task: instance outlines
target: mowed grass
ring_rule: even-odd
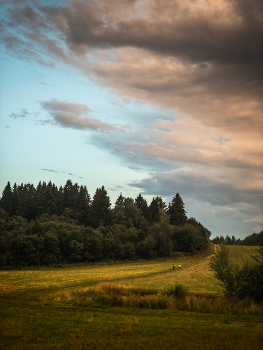
[[[21,270],[0,271],[0,287],[1,291],[6,293],[39,290],[60,290],[63,288],[70,288],[93,285],[102,282],[117,282],[127,285],[149,286],[150,287],[160,288],[164,285],[171,285],[178,281],[187,284],[192,290],[192,286],[195,290],[204,289],[205,284],[207,287],[207,291],[219,291],[215,286],[217,281],[213,278],[213,274],[209,267],[209,258],[213,253],[212,249],[202,256],[192,257],[182,257],[174,259],[120,263],[116,264],[99,264],[65,268],[45,268]],[[182,265],[181,271],[178,270],[178,264]],[[175,271],[172,270],[172,264],[175,264]]]
[[[190,292],[221,294],[222,290],[209,267],[209,260],[213,253],[212,250],[201,256],[177,258],[157,261],[135,262],[112,264],[103,264],[64,268],[46,268],[26,270],[0,271],[0,349],[188,349],[263,349],[263,323],[262,314],[230,314],[226,308],[225,314],[182,311],[175,309],[156,310],[127,307],[111,307],[98,303],[69,303],[62,300],[65,293],[74,294],[103,282],[115,283],[129,287],[161,289],[173,285],[178,282],[188,286]],[[239,263],[249,258],[251,253],[255,253],[258,248],[252,247],[230,246],[231,257]],[[179,263],[183,266],[179,272],[177,267]],[[175,270],[171,270],[174,262]]]

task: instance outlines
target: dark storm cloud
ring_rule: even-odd
[[[208,12],[205,6],[197,12],[191,11],[191,4],[184,9],[183,16],[181,12],[181,6],[178,1],[166,1],[153,1],[149,15],[144,17],[132,16],[129,7],[118,6],[120,2],[107,3],[103,1],[93,2],[85,2],[75,1],[70,8],[52,7],[42,7],[41,9],[57,26],[66,36],[68,45],[78,53],[83,51],[84,47],[117,48],[130,46],[153,51],[160,54],[184,58],[194,62],[200,62],[213,61],[227,63],[248,63],[259,64],[263,58],[262,37],[262,2],[258,0],[227,2],[232,6],[231,17],[225,21],[225,10],[220,12],[212,9]],[[164,11],[168,7],[171,12]],[[117,15],[113,16],[114,8]],[[253,70],[254,66],[249,68]]]

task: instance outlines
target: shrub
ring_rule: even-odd
[[[173,286],[169,287],[165,287],[162,291],[163,296],[164,295],[176,297],[178,299],[182,299],[186,297],[188,293],[188,287],[178,283]]]
[[[237,266],[230,262],[229,255],[229,250],[224,244],[220,244],[220,249],[211,260],[210,265],[212,269],[215,273],[215,277],[219,279],[225,290],[225,296],[236,297],[242,299],[249,298],[258,302],[263,301],[263,246],[259,250],[259,254],[256,256],[252,256],[253,261],[247,262],[241,266]]]

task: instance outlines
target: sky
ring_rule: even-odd
[[[168,203],[178,192],[183,199],[188,217],[194,217],[212,232],[212,238],[219,235],[241,238],[263,229],[263,110],[262,106],[263,40],[263,2],[259,0],[74,0],[0,0],[0,193],[8,183],[30,183],[36,186],[41,181],[51,182],[63,187],[67,180],[86,186],[92,198],[97,187],[105,186],[113,205],[121,191],[124,197],[136,198],[140,192],[150,205],[153,197],[160,196]]]

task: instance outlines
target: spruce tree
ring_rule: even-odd
[[[87,190],[86,186],[80,186],[80,189],[77,197],[76,198],[74,207],[75,215],[79,223],[80,224],[86,226],[90,223],[90,207],[91,203],[90,196]]]
[[[13,193],[10,184],[9,180],[8,182],[5,188],[4,188],[0,202],[1,207],[7,212],[11,215],[12,215],[12,211],[13,197]]]
[[[158,197],[153,197],[153,199],[149,207],[149,209],[152,223],[153,222],[159,222],[160,220],[159,209],[164,210],[165,212],[166,205],[164,201],[163,201],[161,197],[157,196]]]
[[[101,225],[106,226],[111,224],[111,205],[109,196],[107,196],[107,192],[104,187],[103,185],[101,188],[97,188],[95,194],[94,194],[91,206],[91,221],[93,228],[97,228]]]
[[[173,225],[180,226],[185,224],[187,220],[186,212],[184,208],[184,202],[178,192],[174,198],[173,198],[171,203],[169,203],[168,213],[170,216],[170,224]]]
[[[150,219],[150,213],[149,208],[147,202],[141,195],[140,193],[135,200],[135,202],[139,210],[140,209],[142,211],[143,215],[145,218],[145,219],[149,221]]]

